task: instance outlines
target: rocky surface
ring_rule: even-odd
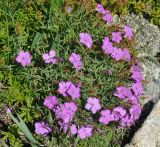
[[[131,143],[125,146],[126,147],[160,147],[160,100],[155,106],[151,113],[147,119],[143,124],[143,125],[134,136],[132,139]]]

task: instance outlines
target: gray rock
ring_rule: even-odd
[[[135,35],[136,41],[136,50],[137,48],[140,52],[139,53],[139,57],[150,57],[152,58],[156,56],[160,51],[160,31],[158,27],[150,23],[145,19],[141,16],[132,15],[128,15],[128,16],[124,18],[124,22],[132,27]]]
[[[160,147],[160,100],[156,105],[147,119],[144,123],[141,129],[138,130],[132,139],[131,143],[125,146],[126,147]]]

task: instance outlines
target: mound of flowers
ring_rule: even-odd
[[[128,68],[130,68],[130,78],[131,84],[130,86],[120,85],[116,87],[112,93],[115,98],[127,104],[127,108],[119,104],[111,108],[107,108],[107,106],[102,105],[101,97],[89,95],[87,99],[83,99],[81,89],[83,88],[83,84],[77,83],[69,79],[58,83],[55,95],[47,95],[44,99],[43,104],[47,109],[51,111],[55,119],[57,127],[58,127],[60,132],[67,134],[71,137],[78,136],[78,138],[83,139],[90,137],[97,131],[94,124],[99,125],[110,125],[111,123],[115,123],[122,128],[129,127],[135,124],[139,117],[141,113],[140,98],[143,90],[142,81],[143,79],[138,60],[132,57],[130,50],[126,47],[121,48],[119,44],[124,40],[127,41],[132,41],[133,37],[132,29],[127,25],[123,25],[123,26],[115,31],[111,32],[110,36],[104,36],[104,37],[101,43],[101,48],[98,50],[104,55],[113,59],[114,62],[123,62],[128,64]],[[79,54],[73,51],[66,60],[70,65],[75,72],[79,72],[85,68],[83,57]],[[48,135],[53,131],[54,127],[49,126],[48,122],[43,120],[35,122],[35,133],[39,135]],[[79,32],[79,42],[85,49],[86,47],[86,52],[94,46],[93,37],[87,32]],[[30,66],[31,62],[31,57],[30,53],[22,50],[19,53],[16,58],[16,61],[24,67]],[[100,16],[106,23],[106,25],[112,22],[112,15],[110,11],[105,9],[101,4],[97,4],[96,10]],[[45,64],[57,64],[59,61],[56,55],[56,50],[51,50],[48,52],[43,54],[42,58]],[[78,123],[77,113],[80,115],[81,112],[86,112],[91,116],[87,119],[93,118],[88,122]],[[108,75],[112,74],[112,70],[107,70]],[[63,98],[63,102],[59,100],[59,96]]]

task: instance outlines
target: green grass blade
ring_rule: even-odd
[[[33,40],[31,47],[33,49],[35,47],[39,40],[41,36],[41,33],[37,32]]]
[[[32,135],[32,134],[24,122],[20,117],[21,116],[18,116],[19,120],[18,122],[18,118],[17,120],[10,112],[10,116],[14,122],[15,122],[18,127],[30,142],[31,142],[32,146],[36,146],[36,142],[37,142],[33,136]]]

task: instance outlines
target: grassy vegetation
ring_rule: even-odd
[[[50,137],[42,137],[34,134],[34,122],[41,119],[48,121],[52,126],[56,125],[56,122],[50,111],[44,108],[43,103],[44,97],[47,95],[56,95],[58,99],[62,103],[67,100],[57,93],[58,83],[62,81],[70,80],[75,83],[82,83],[81,94],[81,98],[76,101],[79,108],[83,108],[86,101],[89,96],[97,97],[101,97],[101,103],[103,108],[112,108],[118,105],[122,105],[126,108],[128,107],[126,103],[119,100],[113,96],[113,92],[117,86],[122,85],[130,86],[131,82],[129,78],[129,67],[131,63],[127,63],[122,61],[116,63],[111,57],[103,55],[100,48],[104,36],[111,36],[111,31],[115,31],[120,27],[118,26],[108,27],[101,19],[95,10],[95,1],[80,1],[78,4],[71,1],[49,0],[22,1],[16,0],[1,0],[0,3],[0,49],[0,101],[1,105],[0,108],[4,110],[8,107],[12,108],[12,113],[16,115],[17,113],[23,121],[19,123],[26,123],[39,145],[50,146],[75,146],[82,147],[95,146],[100,147],[113,146],[117,147],[120,146],[127,129],[119,129],[115,123],[108,126],[103,126],[95,122],[90,112],[86,112],[82,109],[76,114],[75,118],[76,124],[83,124],[87,122],[96,127],[94,135],[90,138],[83,141],[80,141],[75,138],[70,139],[65,134],[57,135],[57,127],[52,133]],[[1,138],[7,142],[10,146],[19,147],[29,143],[21,128],[16,126],[7,115],[5,118],[3,114],[0,118],[4,123],[0,127]],[[20,50],[29,51],[32,57],[32,63],[29,67],[23,68],[18,64],[16,63],[15,58]],[[76,73],[68,61],[68,57],[73,52],[80,54],[83,60],[84,66],[82,70]],[[45,65],[42,59],[42,54],[47,52],[53,49],[57,52],[57,57],[62,60],[54,65]],[[79,32],[87,32],[91,34],[93,38],[94,45],[91,49],[87,49],[80,44],[79,39]],[[135,54],[132,46],[132,42],[123,41],[120,45],[120,47],[128,47],[134,58]],[[73,9],[71,13],[66,13],[67,6],[71,6]],[[112,75],[107,75],[103,72],[107,70],[112,70]],[[112,10],[116,13],[117,11],[111,7]],[[7,125],[6,129],[2,128]],[[102,1],[105,6],[107,4]]]

